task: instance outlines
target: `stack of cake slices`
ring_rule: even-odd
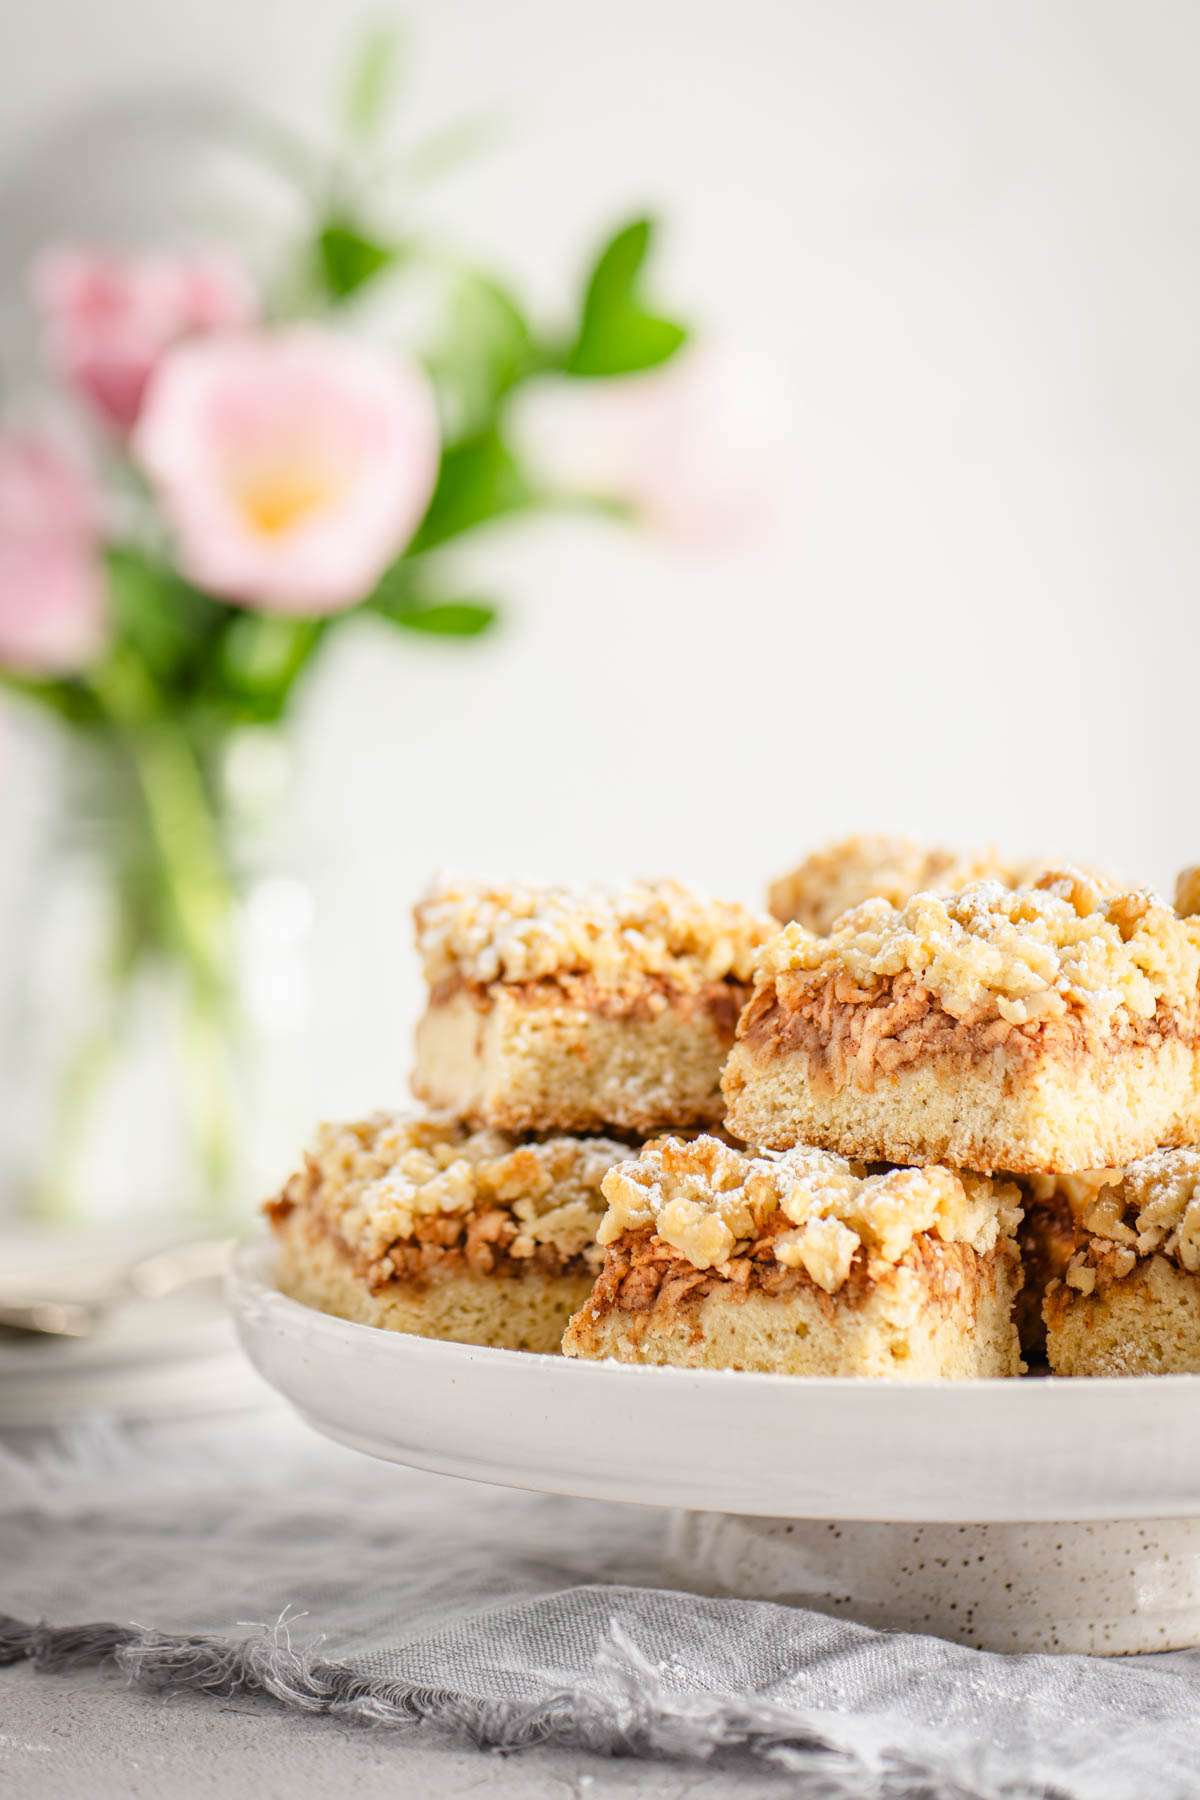
[[[516,1349],[558,1351],[567,1322],[590,1294],[604,1256],[596,1235],[605,1210],[602,1180],[656,1132],[692,1133],[721,1121],[720,1080],[758,954],[778,928],[772,919],[735,904],[703,899],[673,881],[594,889],[442,882],[417,903],[414,923],[429,997],[417,1030],[413,1092],[431,1110],[418,1116],[385,1114],[321,1130],[303,1166],[266,1210],[280,1239],[280,1285],[297,1299],[352,1320],[447,1339]]]
[[[441,883],[418,904],[415,924],[430,996],[418,1029],[414,1092],[431,1111],[327,1128],[269,1211],[281,1241],[280,1285],[300,1300],[359,1321],[461,1341],[639,1363],[883,1378],[1014,1376],[1044,1359],[1064,1376],[1200,1371],[1200,877],[1185,871],[1174,907],[1096,875],[876,839],[852,839],[816,854],[771,889],[772,919],[663,881],[613,890]]]

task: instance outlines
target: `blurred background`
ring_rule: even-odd
[[[611,231],[643,213],[658,221],[645,292],[691,332],[669,413],[608,393],[593,423],[533,417],[530,454],[582,458],[613,441],[633,458],[626,500],[648,502],[633,525],[572,505],[498,518],[446,545],[439,568],[445,595],[486,595],[499,620],[470,642],[348,619],[298,685],[281,754],[255,755],[251,786],[279,789],[251,845],[239,919],[242,997],[255,1025],[256,1058],[244,1089],[239,1205],[280,1179],[313,1119],[402,1101],[420,979],[410,946],[410,902],[435,868],[568,879],[670,873],[748,900],[820,839],[868,828],[1096,862],[1164,886],[1199,850],[1194,793],[1198,552],[1192,501],[1198,450],[1196,13],[1190,5],[885,0],[610,0],[601,11],[557,0],[416,0],[404,10],[402,63],[380,144],[412,147],[467,121],[378,202],[389,231],[423,233],[499,275],[546,332],[571,333],[588,269]],[[223,241],[256,267],[296,226],[296,188],[232,120],[265,112],[309,143],[326,144],[359,23],[331,0],[41,1],[0,16],[0,337],[6,410],[23,419],[31,381],[30,262],[45,243],[140,246],[185,234]],[[62,1019],[77,1011],[71,944],[89,931],[87,898],[62,843],[65,744],[56,718],[16,697],[0,701],[0,990],[5,995],[0,1209],[26,1195]],[[156,1012],[146,1004],[78,1184],[99,1214],[171,1186],[178,1130]],[[368,320],[388,316],[384,290],[357,297]]]

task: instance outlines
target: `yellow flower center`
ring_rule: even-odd
[[[236,484],[236,499],[245,520],[256,531],[267,537],[280,537],[324,509],[337,499],[345,484],[334,477],[332,472],[307,463],[297,463],[245,472]]]

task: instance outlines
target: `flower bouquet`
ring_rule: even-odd
[[[133,997],[148,970],[167,973],[177,1015],[191,1167],[180,1195],[216,1214],[235,1200],[240,1013],[235,953],[239,884],[228,774],[231,749],[248,734],[278,729],[330,636],[352,619],[371,619],[381,632],[470,641],[494,627],[495,602],[455,591],[442,574],[443,547],[494,520],[571,502],[655,513],[653,482],[636,490],[625,477],[637,460],[654,465],[660,403],[618,417],[599,408],[580,471],[522,453],[510,428],[516,398],[535,389],[550,396],[539,441],[552,460],[566,393],[668,365],[686,343],[686,329],[648,304],[642,288],[654,227],[638,218],[609,237],[586,277],[570,329],[540,330],[503,282],[418,239],[381,232],[357,173],[370,163],[388,110],[390,45],[374,39],[354,69],[340,146],[313,189],[321,195],[269,282],[257,281],[225,250],[168,247],[132,252],[48,246],[32,274],[46,370],[73,410],[68,434],[8,418],[0,427],[0,682],[56,719],[76,750],[81,811],[102,861],[109,924],[93,1003],[63,994],[62,1007],[79,1029],[53,1078],[57,1090],[31,1190],[42,1212],[66,1216],[83,1206],[81,1146],[107,1089]],[[406,289],[434,272],[441,297],[432,329],[418,342],[395,324]]]

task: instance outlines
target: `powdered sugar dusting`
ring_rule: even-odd
[[[723,978],[749,982],[756,952],[777,929],[773,921],[735,902],[709,899],[672,880],[636,882],[621,886],[574,886],[524,883],[495,884],[444,877],[433,884],[415,908],[416,937],[427,980],[433,985],[456,977],[478,984],[537,980],[564,973],[586,973],[602,985],[618,986],[636,976],[659,976],[686,990]]]

